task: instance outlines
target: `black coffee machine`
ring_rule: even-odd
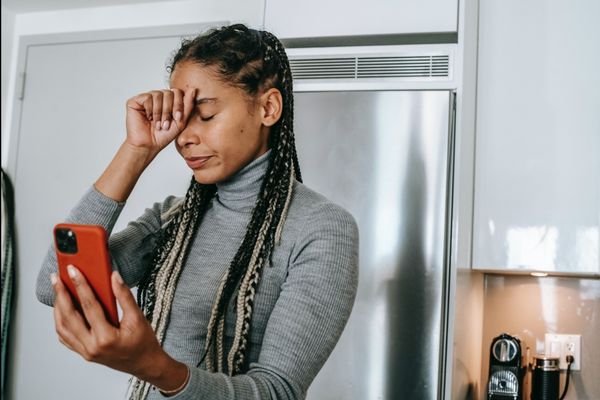
[[[526,367],[522,366],[521,349],[521,344],[519,339],[505,333],[493,339],[490,349],[490,360],[488,390],[488,400],[523,400],[523,379]]]

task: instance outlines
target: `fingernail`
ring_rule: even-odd
[[[160,121],[156,121],[156,122],[155,126],[157,130],[160,130],[161,128],[161,123]]]
[[[169,122],[168,120],[165,120],[162,125],[162,127],[164,130],[168,130],[169,128],[170,123]]]
[[[72,265],[69,265],[67,266],[68,274],[71,278],[75,278],[77,274],[76,272],[76,268]]]
[[[124,284],[124,282],[119,272],[118,271],[114,271],[115,277],[118,283],[120,284]]]
[[[55,273],[51,273],[50,278],[52,285],[55,285],[57,282],[57,277]]]
[[[182,113],[179,111],[178,110],[175,114],[175,119],[176,121],[180,121],[181,119]]]

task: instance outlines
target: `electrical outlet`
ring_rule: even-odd
[[[574,361],[571,366],[571,370],[581,370],[581,335],[571,334],[555,334],[545,333],[545,354],[548,356],[559,357],[559,363],[560,369],[566,370],[568,365],[566,358],[567,355],[571,355],[574,357]]]

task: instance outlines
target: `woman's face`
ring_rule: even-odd
[[[190,88],[197,88],[194,104],[185,128],[175,140],[176,148],[193,171],[196,181],[203,184],[211,184],[227,180],[249,163],[263,154],[268,150],[268,141],[269,127],[264,125],[264,116],[259,103],[252,109],[242,89],[225,84],[218,78],[214,69],[186,61],[178,63],[171,74],[170,86],[185,91]]]

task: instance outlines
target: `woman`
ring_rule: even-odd
[[[130,398],[225,399],[304,399],[308,387],[332,351],[348,319],[356,294],[358,274],[358,232],[355,220],[347,211],[302,184],[293,135],[293,100],[291,71],[283,46],[272,34],[235,25],[213,30],[181,45],[170,66],[170,89],[146,92],[127,100],[126,139],[103,174],[70,213],[67,222],[103,225],[109,234],[140,174],[172,140],[194,174],[185,198],[170,197],[148,209],[138,220],[129,223],[123,231],[110,235],[109,244],[115,270],[112,279],[113,290],[123,312],[118,329],[108,324],[86,281],[76,268],[69,268],[83,307],[83,315],[77,312],[56,272],[56,256],[51,246],[38,278],[37,299],[53,307],[59,341],[87,359],[133,375]],[[137,305],[128,288],[138,286]]]

